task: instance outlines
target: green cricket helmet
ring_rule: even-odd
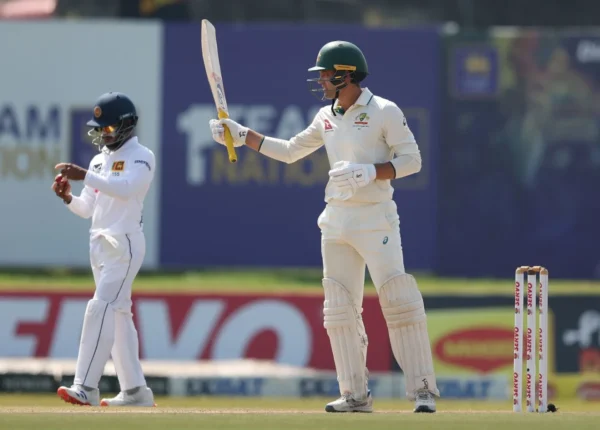
[[[346,75],[349,75],[352,83],[358,83],[365,79],[368,74],[368,66],[364,55],[360,49],[354,44],[346,41],[333,41],[324,45],[320,50],[317,57],[315,66],[308,69],[309,72],[318,72],[328,70],[336,72],[332,77],[328,79],[336,88],[336,92],[333,102],[333,104],[339,95],[339,90],[347,86],[345,79]],[[321,85],[322,79],[318,77],[316,78],[307,79],[309,86],[309,91],[321,101],[326,99],[326,95]]]

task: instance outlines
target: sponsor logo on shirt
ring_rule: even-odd
[[[147,170],[151,171],[151,168],[148,162],[144,160],[136,160],[135,159],[134,164],[142,164],[144,165],[149,169]]]
[[[333,128],[329,120],[328,119],[324,119],[324,127],[325,131],[332,130],[333,130]]]

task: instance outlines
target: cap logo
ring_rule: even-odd
[[[100,107],[98,106],[96,106],[93,111],[93,113],[95,118],[99,118],[102,114],[102,111]]]
[[[334,64],[334,68],[337,70],[350,71],[356,71],[357,67],[352,65],[346,65],[338,64]]]

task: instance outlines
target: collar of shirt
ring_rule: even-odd
[[[365,87],[364,89],[363,87],[361,94],[353,105],[349,108],[347,112],[349,111],[356,106],[367,106],[372,99],[374,95],[373,94],[368,88],[369,87]],[[335,101],[334,109],[338,109],[339,107],[339,99]]]
[[[138,139],[137,136],[133,136],[126,140],[124,144],[120,146],[117,150],[113,151],[112,151],[105,146],[103,147],[102,151],[108,155],[114,154],[119,152],[120,151],[121,151],[132,142],[137,142]]]
[[[354,104],[354,106],[358,105],[363,106],[367,106],[373,97],[373,93],[366,87],[362,90],[362,93]]]

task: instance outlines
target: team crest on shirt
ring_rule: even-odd
[[[362,128],[363,127],[368,127],[370,118],[367,114],[368,113],[363,112],[355,117],[354,123],[354,127]]]
[[[125,161],[117,161],[112,164],[112,166],[111,171],[116,172],[120,172],[124,170]]]

